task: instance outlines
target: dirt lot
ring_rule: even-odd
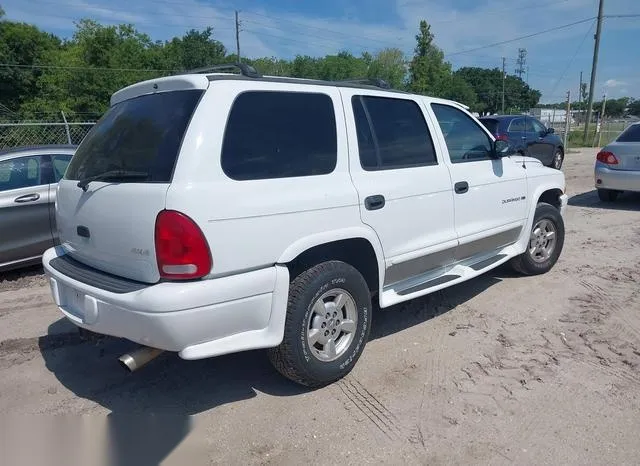
[[[625,196],[616,205],[601,204],[592,188],[593,150],[568,155],[566,166],[570,204],[566,219],[567,237],[564,251],[554,271],[542,277],[521,278],[504,269],[421,300],[375,313],[371,340],[353,373],[341,382],[317,391],[305,391],[282,379],[270,367],[262,351],[193,362],[180,361],[175,355],[165,355],[139,372],[127,375],[115,360],[133,345],[116,339],[85,340],[59,316],[50,299],[48,287],[38,270],[0,280],[0,412],[5,420],[13,413],[86,414],[85,421],[110,419],[102,445],[89,449],[97,459],[109,451],[121,460],[131,453],[124,448],[144,432],[154,441],[134,443],[139,455],[154,464],[166,457],[166,464],[363,464],[639,464],[640,455],[640,196]],[[132,415],[155,412],[154,419]]]

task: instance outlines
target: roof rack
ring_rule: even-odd
[[[239,70],[242,75],[247,77],[256,78],[260,78],[261,76],[256,70],[256,69],[249,65],[244,63],[228,63],[230,64],[225,64],[209,66],[195,69],[187,71],[187,73],[192,74],[211,73],[215,72],[219,72],[231,70]]]
[[[337,81],[335,82],[342,83],[365,84],[370,85],[384,89],[391,89],[391,86],[385,80],[378,78],[361,78],[357,79],[350,79]]]

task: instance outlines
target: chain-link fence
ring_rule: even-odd
[[[69,122],[69,123],[47,122],[23,123],[0,123],[0,150],[5,149],[22,146],[42,145],[51,144],[79,144],[96,122]]]

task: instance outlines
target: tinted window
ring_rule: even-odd
[[[448,105],[436,104],[432,104],[432,107],[443,132],[452,163],[456,163],[480,160],[485,160],[490,158],[492,144],[490,138],[474,120],[465,113],[458,109]]]
[[[524,119],[518,118],[520,119],[513,119],[509,127],[509,132],[524,132],[526,131]]]
[[[42,180],[41,171],[41,156],[29,156],[27,157],[22,157],[0,162],[0,191],[5,191],[9,190],[36,186],[47,183]]]
[[[533,132],[538,133],[546,132],[546,127],[539,122],[539,121],[532,119],[531,121],[533,128]]]
[[[229,177],[236,180],[250,180],[321,175],[331,173],[335,168],[337,160],[337,142],[335,114],[331,98],[324,94],[289,92],[250,91],[239,95],[235,101],[229,115],[224,137],[221,159],[222,168]]]
[[[136,178],[135,182],[170,182],[184,133],[201,95],[202,91],[189,90],[168,92],[147,95],[121,102],[111,107],[85,138],[79,147],[66,172],[65,179],[77,180],[98,175],[113,170],[122,170],[148,173],[148,177],[144,179]]]
[[[70,155],[51,155],[52,169],[54,178],[54,182],[59,182],[63,177],[71,160],[72,156]]]
[[[437,163],[433,143],[428,128],[421,110],[417,104],[410,100],[365,96],[353,96],[352,101],[356,126],[361,165],[366,170],[388,169],[432,165]]]
[[[481,119],[480,121],[492,134],[496,134],[498,132],[498,128],[499,124],[498,120],[492,119]]]
[[[616,141],[623,142],[640,142],[640,124],[634,124],[621,133],[621,134]]]

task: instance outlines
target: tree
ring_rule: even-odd
[[[0,103],[16,112],[24,101],[39,93],[38,80],[44,69],[36,66],[56,64],[51,59],[54,51],[60,47],[61,41],[56,37],[28,24],[13,22],[0,19],[0,62],[14,66],[5,66],[0,68]],[[5,14],[2,10],[0,17]]]
[[[635,116],[640,117],[640,99],[631,99],[628,106],[628,113],[631,115]]]
[[[191,29],[183,36],[179,38],[174,38],[165,44],[164,49],[165,62],[164,67],[169,69],[182,70],[187,70],[224,63],[226,60],[226,50],[223,44],[212,37],[213,33],[213,28],[209,27],[202,31]]]
[[[470,107],[471,111],[476,111],[478,106],[478,99],[473,87],[461,77],[454,73],[451,77],[451,83],[449,87],[444,93],[443,97],[449,99],[459,102]]]
[[[500,112],[502,105],[502,83],[503,77],[502,70],[497,68],[491,69],[472,67],[464,67],[453,73],[466,81],[477,94],[477,103],[472,109],[482,114],[491,114]],[[516,76],[507,75],[504,82],[505,90],[505,109],[512,111],[525,111],[537,105],[541,96],[540,92],[529,87],[523,80]]]
[[[430,30],[430,26],[424,19],[420,23],[420,31],[416,38],[417,44],[414,51],[414,56],[409,66],[409,89],[413,92],[419,94],[428,94],[434,96],[444,96],[451,81],[451,65],[444,61],[444,53],[433,43],[434,37]]]
[[[616,99],[610,99],[606,101],[605,110],[605,117],[612,118],[616,118],[624,116],[626,110],[628,106],[630,101],[630,97],[624,97]],[[602,110],[602,101],[594,102],[593,109],[594,111],[600,113]]]
[[[365,62],[369,61],[367,77],[372,78],[379,78],[385,80],[392,88],[397,89],[403,88],[405,84],[406,68],[406,64],[404,54],[401,49],[393,48],[387,48],[381,50],[373,57],[369,60],[364,56]]]

